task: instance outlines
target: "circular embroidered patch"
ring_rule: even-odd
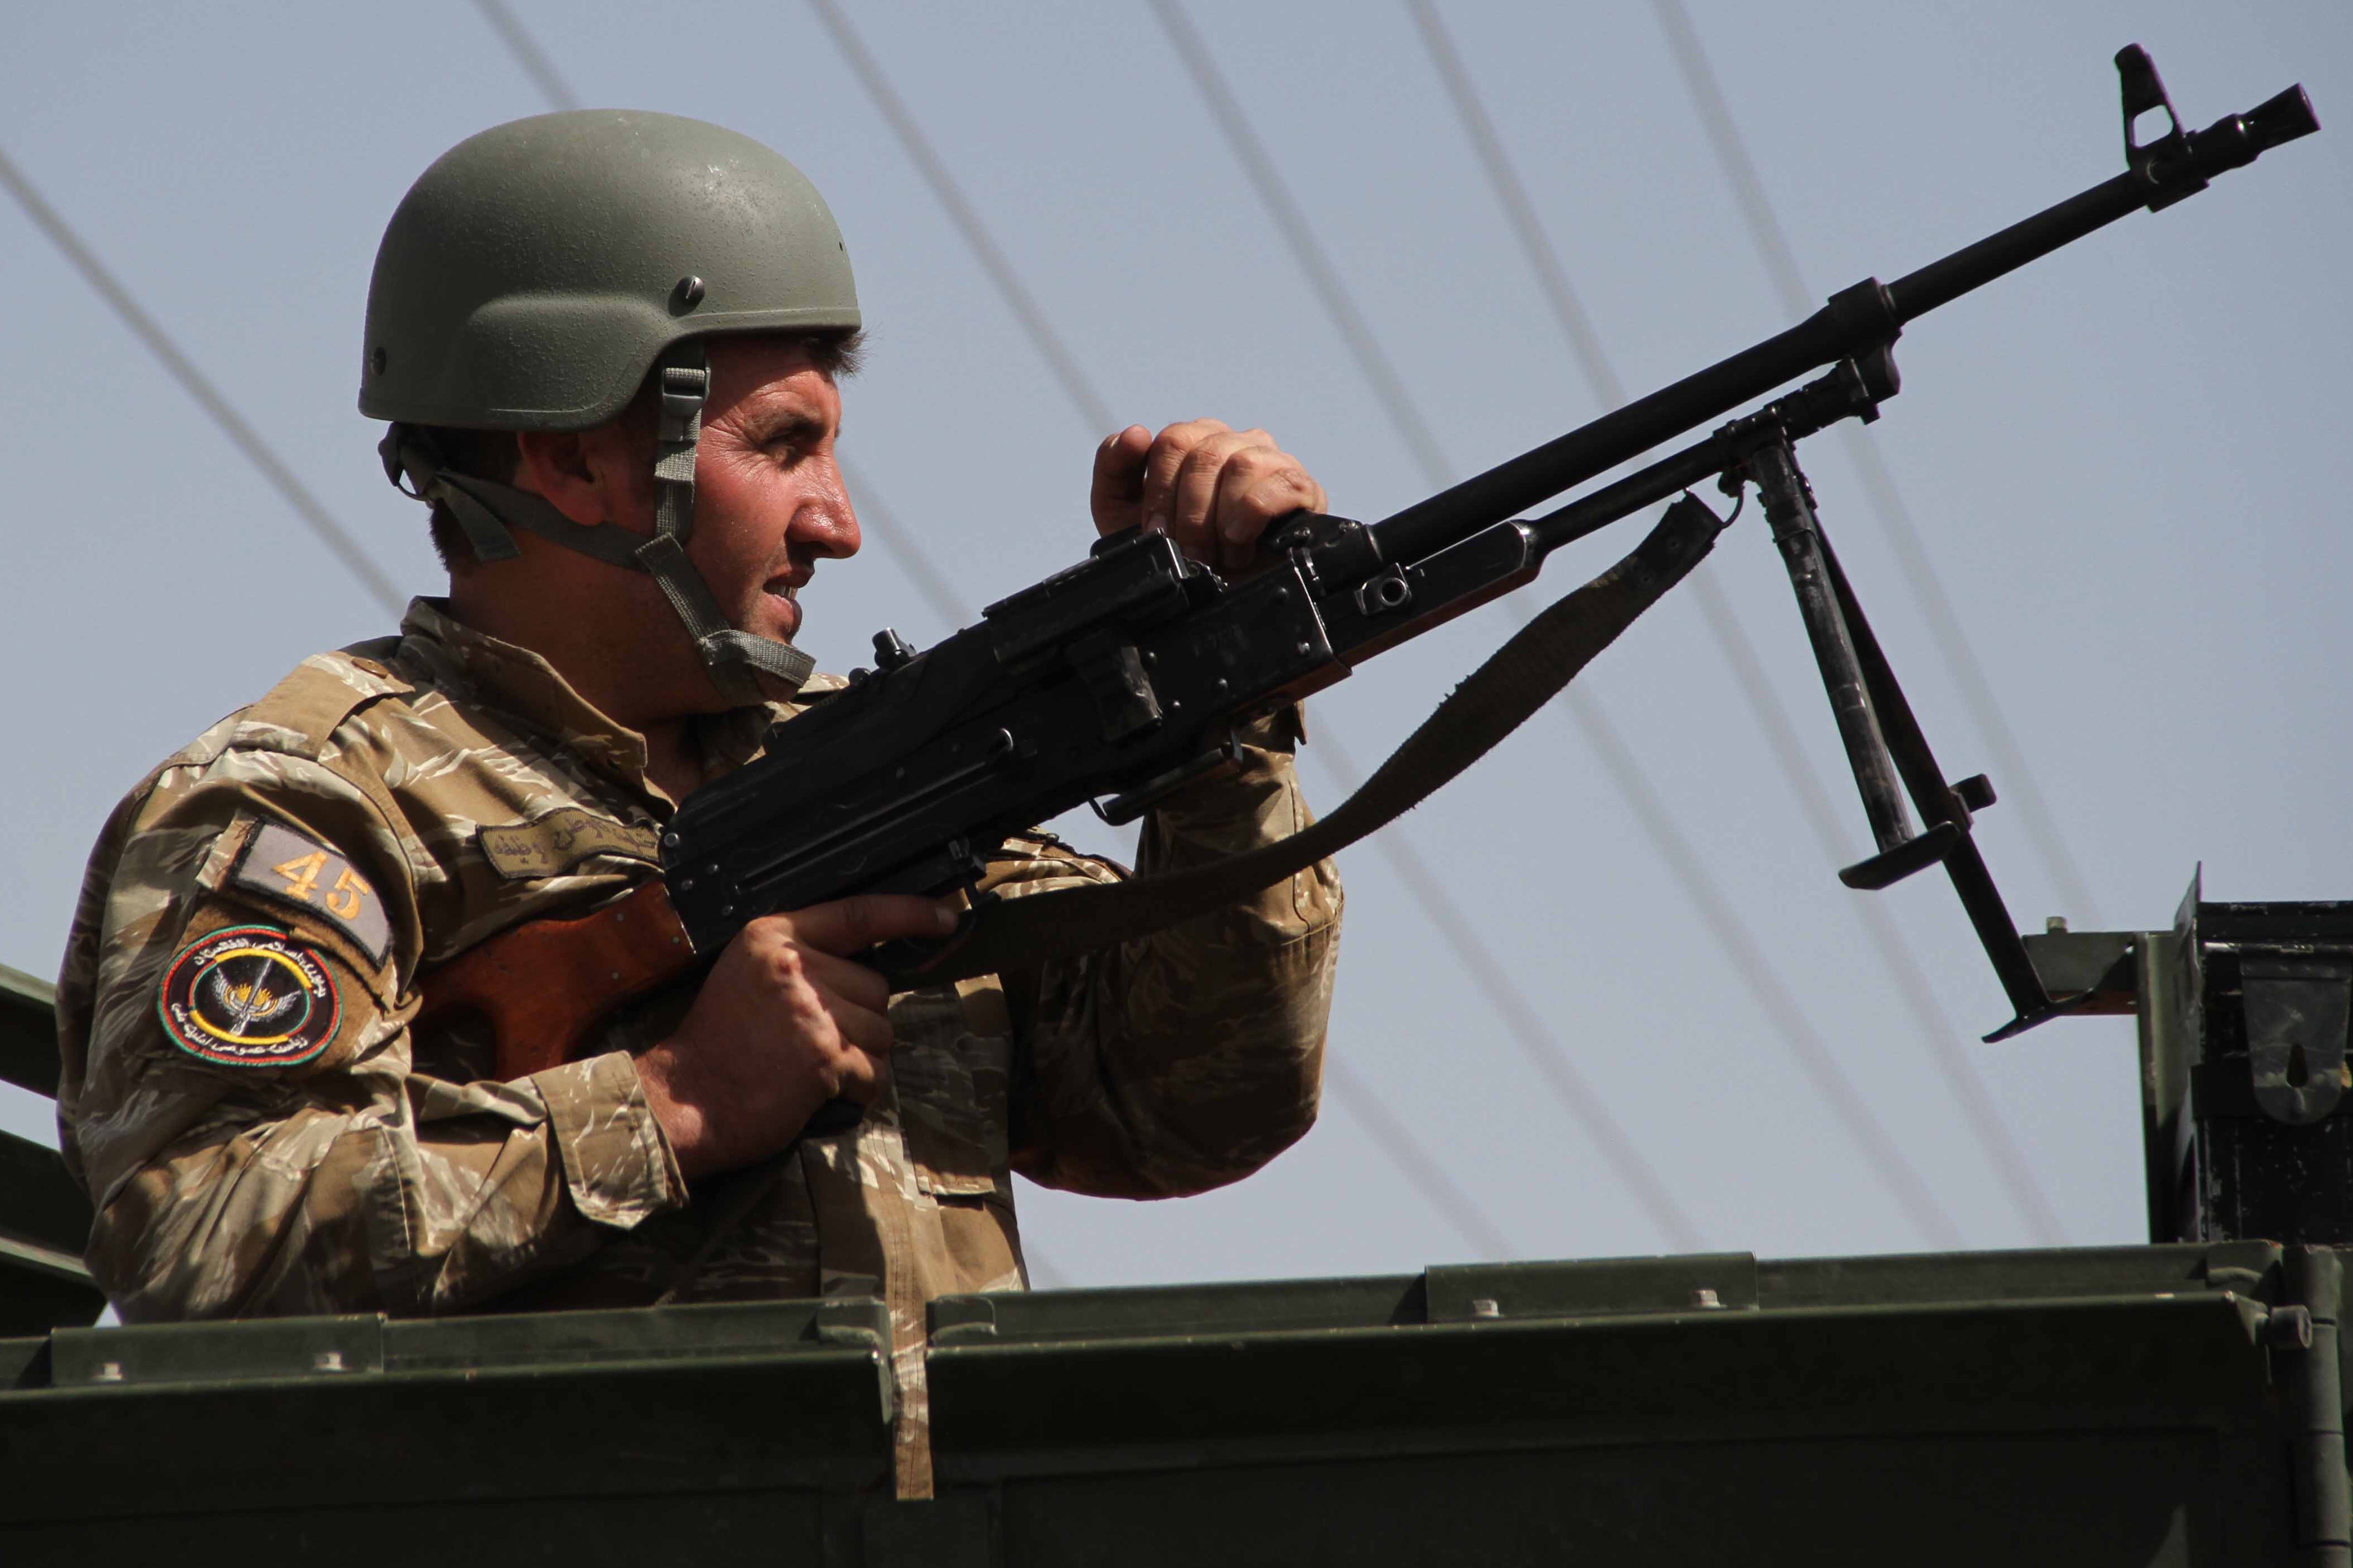
[[[322,1053],[334,1034],[339,1008],[332,978],[314,950],[275,928],[256,925],[226,928],[213,932],[179,952],[166,972],[157,1007],[167,1033],[181,1048],[204,1060],[229,1065],[280,1067],[307,1062]]]

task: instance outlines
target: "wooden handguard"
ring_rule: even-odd
[[[579,1057],[595,1026],[617,1008],[686,972],[695,962],[694,952],[659,878],[656,876],[622,899],[575,920],[525,922],[470,949],[420,978],[424,1000],[416,1026],[469,1010],[480,1014],[492,1025],[498,1078],[512,1080]]]

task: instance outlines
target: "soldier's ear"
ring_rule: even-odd
[[[541,496],[570,521],[588,527],[617,519],[614,505],[616,498],[607,492],[613,477],[609,461],[599,461],[607,430],[582,432],[517,432],[518,458],[513,487]]]

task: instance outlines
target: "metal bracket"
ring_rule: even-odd
[[[2353,956],[2339,954],[2249,954],[2241,960],[2242,995],[2254,1098],[2266,1115],[2289,1125],[2307,1125],[2327,1119],[2347,1089],[2348,1016],[2353,1014]]]
[[[930,1342],[935,1345],[994,1341],[997,1333],[994,1303],[982,1294],[937,1298],[930,1303],[927,1314]]]

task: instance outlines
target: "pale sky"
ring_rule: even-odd
[[[2353,897],[2353,849],[2337,826],[2349,752],[2338,679],[2348,658],[2348,241],[2353,241],[2353,14],[2337,0],[1690,5],[1693,21],[1813,300],[1872,273],[1891,279],[2120,169],[2115,49],[2145,43],[2192,126],[2304,81],[2327,130],[1917,322],[1897,348],[1905,387],[1870,432],[2091,900],[2067,898],[1939,648],[1845,441],[1805,448],[1825,521],[1949,772],[1990,771],[2007,798],[1980,819],[1979,841],[2021,925],[2162,926],[2199,862],[2221,899]],[[1843,845],[1825,851],[1689,585],[1599,660],[1564,705],[1394,830],[1445,883],[1467,927],[1667,1193],[1689,1237],[1662,1225],[1522,1053],[1501,995],[1442,940],[1425,901],[1378,844],[1353,849],[1333,1053],[1347,1072],[1314,1132],[1262,1174],[1210,1197],[1141,1206],[1021,1190],[1025,1231],[1057,1278],[1084,1284],[1390,1271],[1484,1256],[1599,1257],[1699,1246],[1773,1256],[2140,1240],[2138,1124],[2129,1021],[2063,1021],[1997,1047],[1976,1042],[2008,1014],[1948,889],[1932,873],[1873,899],[1834,879],[1867,841],[1782,571],[1752,508],[1706,565],[1837,812]],[[1340,512],[1375,519],[1426,492],[1418,440],[1467,474],[1600,413],[1405,8],[1389,4],[1188,6],[1213,58],[1419,410],[1418,437],[1390,423],[1146,4],[853,5],[853,24],[1026,288],[1120,421],[1213,416],[1269,427],[1324,480]],[[367,271],[383,223],[415,174],[465,134],[550,106],[472,4],[354,5],[7,6],[0,146],[406,595],[438,589],[420,510],[385,487],[353,400]],[[311,652],[389,630],[383,611],[10,201],[0,205],[0,464],[15,481],[1,605],[0,963],[53,973],[87,844],[142,772]],[[976,607],[1079,557],[1093,428],[1081,416],[813,13],[803,5],[540,3],[516,11],[584,101],[697,114],[767,141],[811,174],[842,222],[874,342],[845,437],[874,538],[807,590],[807,645],[830,669],[860,662],[882,624],[924,645],[948,631],[893,550],[920,554]],[[1439,12],[1620,381],[1644,392],[1788,324],[1651,7],[1440,4]],[[1517,621],[1499,605],[1381,658],[1314,704],[1303,775],[1316,802],[1336,802],[1335,754],[1367,768]],[[1833,1070],[1927,1197],[1907,1207],[1800,1061]],[[1789,1006],[1758,999],[1673,866],[1697,866]],[[1478,1213],[1466,1226],[1432,1202],[1380,1130],[1399,1121]],[[1564,593],[1631,544],[1636,520],[1558,555],[1537,594]],[[1887,915],[1926,982],[1926,1030],[1867,933],[1868,904]],[[2023,1168],[2010,1181],[1960,1099],[1973,1079]],[[1620,791],[1597,733],[1617,735],[1653,808]],[[46,1106],[11,1090],[0,1124],[45,1137]]]

